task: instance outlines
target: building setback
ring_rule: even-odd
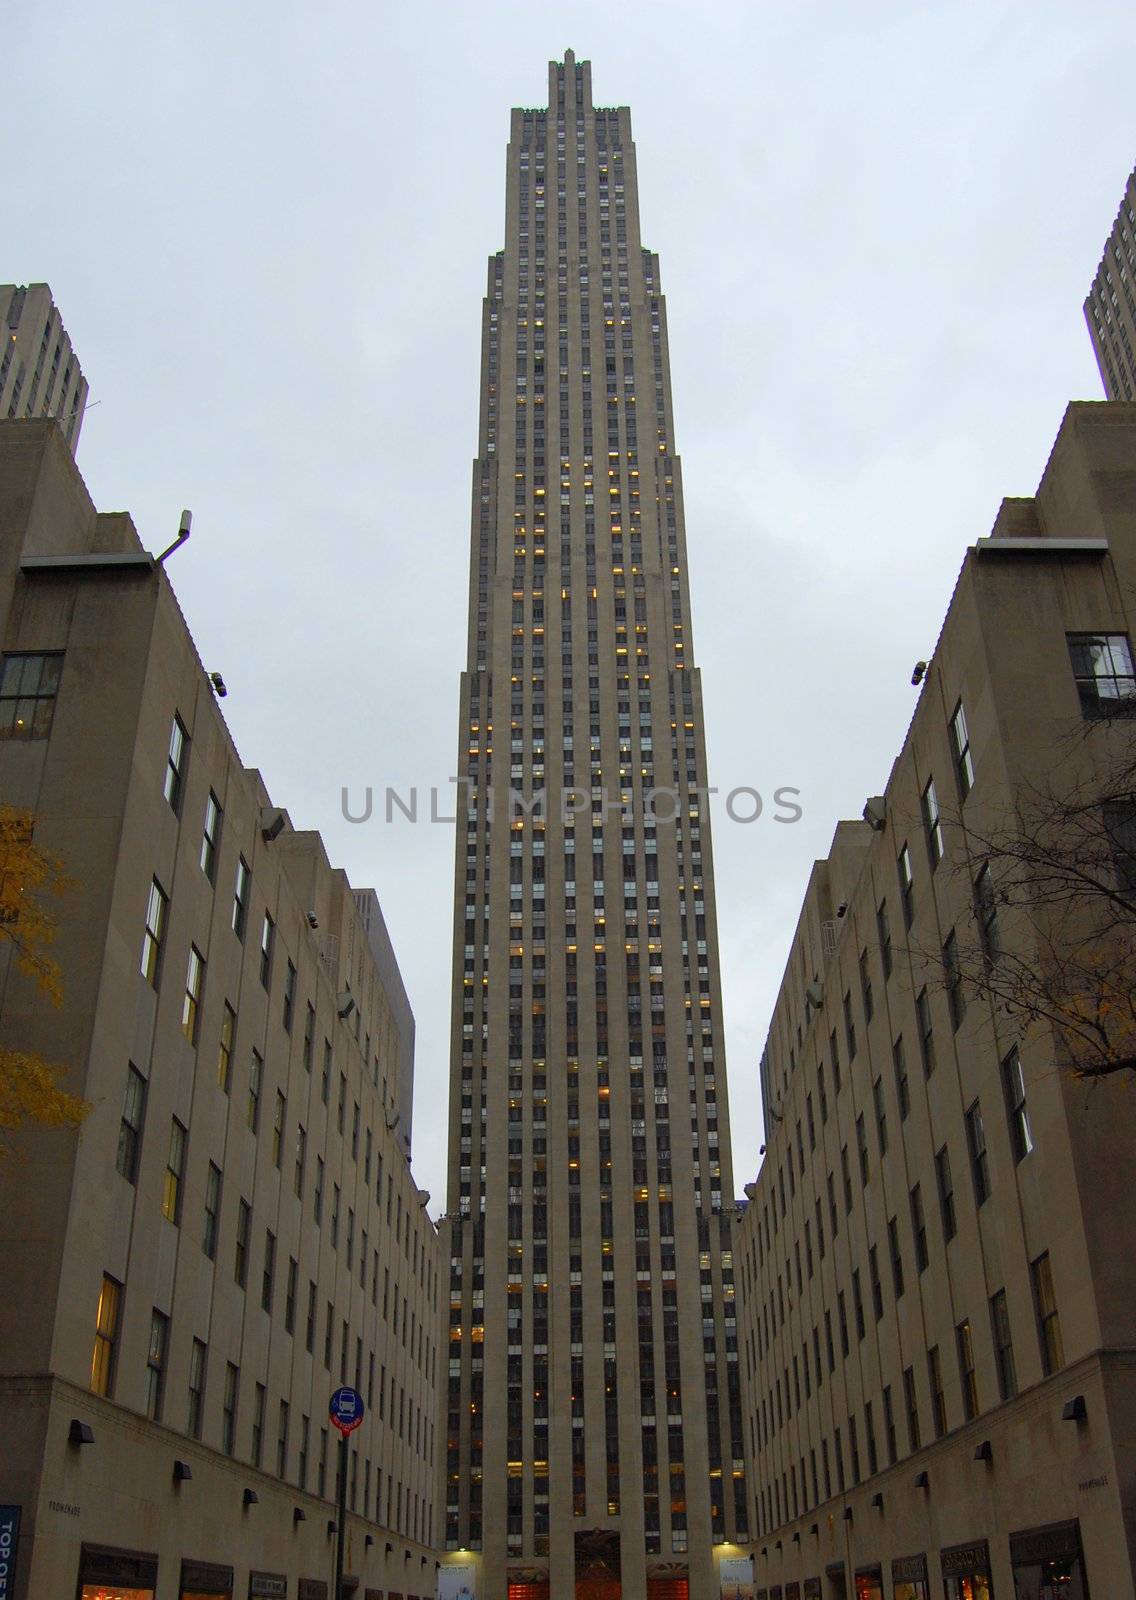
[[[732,1258],[733,1199],[701,692],[693,656],[680,464],[675,452],[665,310],[657,257],[641,243],[635,151],[628,110],[593,106],[590,67],[569,53],[549,66],[549,107],[513,110],[507,160],[505,248],[491,258],[483,307],[480,430],[473,480],[468,653],[462,680],[460,768],[467,789],[456,851],[448,1221],[451,1287],[444,1542],[490,1596],[717,1596],[715,1552],[747,1531]]]
[[[1052,926],[1057,952],[1070,952],[1080,910],[1060,897],[1033,920],[1003,894],[1007,861],[982,843],[1047,794],[1075,796],[1101,774],[1131,772],[1136,561],[1136,404],[1070,405],[1035,499],[1004,502],[992,534],[969,550],[901,754],[863,821],[839,823],[830,855],[813,869],[762,1060],[768,1150],[738,1228],[742,1340],[758,1600],[856,1595],[857,1600],[988,1600],[1020,1595],[1131,1596],[1136,1527],[1136,1236],[1130,1199],[1136,1149],[1130,1069],[1089,1082],[1072,1074],[1064,1047],[1046,1020],[1026,1029],[964,976],[1046,961],[1038,930]],[[1121,893],[1135,872],[1129,802],[1108,849],[1076,861]],[[1091,947],[1103,973],[1132,956],[1124,918]]]
[[[0,285],[0,418],[56,417],[73,454],[78,444],[88,388],[47,284],[33,284],[26,286]]]
[[[67,1068],[64,1084],[92,1107],[80,1131],[27,1131],[0,1165],[0,1504],[22,1508],[14,1597],[197,1594],[326,1596],[332,1569],[336,1439],[327,1415],[331,1391],[343,1382],[361,1389],[368,1415],[351,1439],[346,1567],[367,1590],[434,1595],[436,1396],[441,1295],[439,1242],[409,1168],[398,1112],[413,1024],[376,902],[329,865],[318,834],[294,831],[234,747],[163,567],[144,551],[127,516],[96,514],[55,422],[0,422],[0,796],[35,815],[35,844],[59,857],[73,885],[57,907],[64,1004],[54,1011],[15,968],[8,941],[0,941],[0,1047],[34,1049]]]
[[[1128,180],[1125,194],[1108,240],[1090,292],[1084,303],[1084,313],[1107,397],[1113,400],[1136,401],[1136,173],[1135,169]]]

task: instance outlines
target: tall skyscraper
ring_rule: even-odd
[[[13,418],[47,416],[56,417],[74,454],[81,428],[88,387],[47,284],[40,283],[26,286],[0,285],[0,417]]]
[[[466,785],[457,844],[448,1222],[452,1244],[445,1544],[480,1571],[479,1596],[717,1596],[714,1548],[746,1534],[746,1508],[731,1242],[734,1214],[700,679],[693,661],[680,464],[675,452],[665,312],[657,257],[641,243],[635,154],[628,110],[593,107],[590,66],[569,53],[549,67],[549,108],[513,110],[507,158],[506,247],[491,258],[484,306],[479,447],[473,482],[468,658],[461,684],[461,772]]]
[[[1108,240],[1091,290],[1084,304],[1084,312],[1107,397],[1111,400],[1136,400],[1136,172],[1135,168],[1128,180],[1126,191]]]

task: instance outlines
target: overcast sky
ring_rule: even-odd
[[[129,509],[149,549],[169,543],[184,505],[194,510],[193,538],[167,568],[207,668],[223,671],[235,741],[300,827],[318,827],[354,883],[378,888],[418,1021],[415,1175],[444,1210],[453,828],[343,821],[340,790],[443,786],[455,770],[459,673],[464,659],[471,461],[476,444],[480,312],[487,256],[502,245],[508,108],[547,103],[547,61],[569,47],[592,62],[596,103],[633,108],[644,242],[659,251],[668,309],[678,447],[683,455],[696,660],[703,672],[712,783],[801,789],[799,824],[714,822],[736,1188],[755,1174],[761,1140],[757,1064],[811,862],[886,778],[914,705],[910,666],[931,651],[966,545],[989,530],[1001,496],[1033,492],[1068,400],[1102,396],[1081,309],[1136,156],[1136,10],[1130,0],[1005,4],[424,3],[66,0],[6,20],[0,126],[6,151],[0,281],[49,281],[92,388],[77,459],[99,509]]]

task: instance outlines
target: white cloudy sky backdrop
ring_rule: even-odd
[[[1136,156],[1136,12],[1129,2],[937,4],[421,3],[65,0],[7,18],[0,125],[5,155],[0,281],[50,281],[92,387],[78,461],[100,509],[129,509],[150,549],[170,542],[183,505],[194,509],[194,535],[169,568],[204,661],[229,683],[225,711],[242,754],[300,826],[322,829],[333,860],[380,893],[419,1023],[414,1170],[443,1210],[453,829],[342,820],[340,789],[443,785],[454,767],[464,631],[470,466],[476,442],[479,321],[487,255],[503,243],[504,152],[510,106],[546,103],[546,61],[569,47],[592,61],[596,102],[633,107],[645,241],[660,252],[669,319],[678,443],[684,460],[696,659],[703,670],[712,782],[801,789],[801,823],[714,824],[737,1189],[756,1171],[761,1134],[756,1066],[810,863],[886,777],[912,708],[911,663],[930,652],[966,544],[988,531],[1001,496],[1033,492],[1068,399],[1101,397],[1080,309]]]

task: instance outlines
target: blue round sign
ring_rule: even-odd
[[[365,1410],[363,1399],[356,1389],[348,1387],[340,1387],[332,1394],[329,1407],[329,1415],[334,1426],[346,1436],[361,1424]]]

